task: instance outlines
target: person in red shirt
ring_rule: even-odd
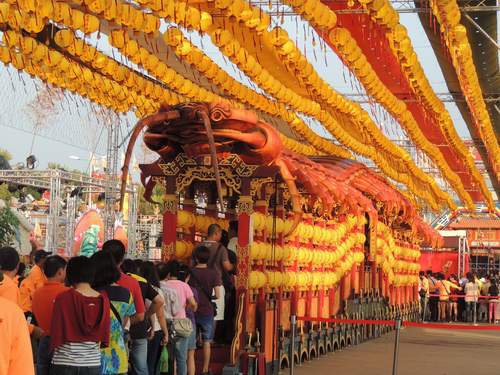
[[[37,375],[48,375],[51,361],[51,357],[49,349],[50,343],[50,336],[51,322],[53,311],[54,303],[57,296],[68,289],[64,284],[66,276],[66,267],[67,263],[65,259],[57,255],[47,257],[43,265],[43,271],[47,279],[44,285],[35,291],[32,301],[32,307],[33,313],[38,324],[44,331],[45,335],[40,339],[37,352],[37,360],[36,365],[37,371]]]
[[[102,251],[110,252],[114,259],[116,264],[120,270],[120,278],[117,283],[119,285],[129,290],[133,297],[136,313],[131,319],[131,324],[133,324],[144,320],[145,312],[145,306],[139,282],[134,278],[121,271],[121,266],[125,257],[125,247],[121,241],[117,240],[108,240],[103,244]]]
[[[108,347],[110,340],[110,302],[106,294],[98,292],[91,287],[96,273],[96,268],[92,260],[84,256],[78,256],[70,259],[67,266],[67,283],[72,287],[58,295],[55,299],[50,327],[51,333],[50,346],[49,350],[53,352],[50,374],[55,375],[81,374],[92,375],[101,375],[101,347]]]

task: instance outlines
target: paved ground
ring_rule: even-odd
[[[500,375],[500,331],[471,331],[405,328],[401,334],[399,358],[398,375]],[[381,338],[363,343],[336,353],[328,355],[296,367],[295,375],[391,375],[394,343],[394,334],[392,333]],[[287,368],[284,373],[288,372]]]

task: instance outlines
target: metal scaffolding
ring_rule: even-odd
[[[467,237],[465,236],[461,236],[459,237],[458,258],[458,276],[461,277],[464,275],[465,271],[466,262],[467,256],[470,256],[470,250],[468,244]]]
[[[106,163],[106,182],[105,195],[104,236],[105,240],[113,239],[114,230],[114,226],[116,218],[115,211],[115,207],[117,196],[117,185],[116,181],[118,168],[118,155],[119,133],[119,127],[109,121],[107,128],[108,133]]]
[[[112,223],[106,211],[102,212],[104,222],[111,222],[110,226],[113,230],[116,216],[114,210],[114,203],[119,186],[116,178],[112,179],[111,184],[107,178],[95,178],[84,174],[53,169],[39,170],[23,169],[19,170],[0,170],[0,181],[25,186],[29,186],[50,190],[49,208],[47,214],[45,247],[47,251],[54,252],[59,248],[64,248],[67,255],[72,255],[71,251],[73,244],[74,232],[78,211],[78,205],[79,201],[78,194],[70,194],[80,187],[82,193],[102,193],[111,187],[113,194],[113,202]],[[129,202],[128,217],[122,222],[127,229],[130,250],[135,251],[135,227],[137,219],[137,194],[134,186],[129,186],[126,191]],[[66,198],[66,205],[63,210],[63,199]]]

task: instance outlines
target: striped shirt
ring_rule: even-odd
[[[68,342],[56,348],[52,360],[52,364],[76,367],[100,367],[101,363],[101,353],[99,343],[93,342]]]

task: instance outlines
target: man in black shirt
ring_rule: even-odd
[[[121,267],[123,272],[136,279],[139,283],[142,295],[144,301],[148,300],[152,302],[145,314],[144,320],[130,326],[129,332],[131,341],[130,354],[130,361],[132,365],[132,374],[137,375],[148,375],[147,351],[148,345],[148,338],[154,334],[152,327],[152,323],[150,319],[159,309],[163,308],[163,300],[156,290],[143,278],[137,275],[137,265],[132,259],[125,259]]]

